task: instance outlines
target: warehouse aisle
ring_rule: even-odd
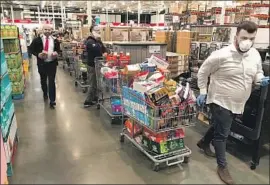
[[[195,129],[187,130],[186,142],[193,152],[191,162],[187,165],[172,167],[157,172],[151,171],[151,163],[143,154],[138,151],[130,144],[121,145],[119,142],[119,134],[121,127],[118,125],[112,125],[106,118],[106,114],[98,111],[94,108],[84,109],[82,106],[85,96],[80,89],[75,89],[72,77],[59,66],[57,76],[57,106],[55,110],[49,109],[48,103],[44,103],[39,83],[39,78],[35,64],[33,64],[29,76],[25,99],[15,103],[17,116],[20,140],[15,158],[14,171],[14,176],[11,178],[10,183],[30,184],[43,184],[52,183],[62,184],[67,183],[72,184],[93,183],[128,184],[132,183],[137,184],[181,184],[193,184],[197,183],[204,184],[221,184],[221,182],[216,174],[216,168],[215,159],[210,159],[201,154],[196,147],[196,142],[201,136]],[[229,155],[230,170],[237,183],[243,183],[247,184],[256,183],[269,183],[269,156],[262,159],[261,166],[256,172],[250,171],[249,166],[233,156]]]

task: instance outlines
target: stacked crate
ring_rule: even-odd
[[[183,73],[188,72],[189,68],[188,57],[188,55],[183,55],[175,53],[169,52],[167,52],[166,55],[166,59],[169,64],[168,71],[169,69],[172,78],[176,77]]]

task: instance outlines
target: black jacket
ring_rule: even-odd
[[[43,51],[43,42],[41,37],[37,37],[35,38],[34,38],[29,48],[31,53],[37,57],[37,64],[39,65],[44,63],[44,60],[40,59],[37,55]],[[54,51],[56,51],[59,55],[60,49],[60,44],[58,40],[56,39],[54,39]],[[55,59],[54,62],[58,63],[57,59]]]
[[[106,51],[106,49],[102,42],[99,40],[98,40],[91,36],[89,36],[86,41],[86,45],[87,57],[87,62],[88,66],[95,67],[95,58],[97,57],[101,57]]]

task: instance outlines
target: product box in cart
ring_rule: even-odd
[[[147,137],[143,135],[142,138],[142,142],[143,146],[145,146],[148,150],[158,154],[164,154],[185,148],[184,139],[182,138],[167,140],[168,141],[156,142],[152,140],[153,139]]]

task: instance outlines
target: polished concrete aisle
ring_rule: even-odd
[[[106,114],[102,111],[98,111],[93,107],[85,110],[82,106],[85,96],[80,89],[76,89],[72,77],[59,66],[57,76],[57,106],[54,111],[49,108],[48,103],[44,103],[40,87],[38,74],[34,63],[28,80],[25,99],[21,101],[16,101],[16,114],[18,123],[20,140],[14,163],[14,174],[9,183],[29,184],[53,184],[58,183],[81,184],[86,183],[96,184],[100,183],[107,184],[157,184],[222,184],[216,173],[216,166],[215,159],[210,159],[206,157],[197,149],[196,144],[201,135],[197,128],[187,129],[186,143],[192,150],[192,157],[190,163],[186,165],[172,167],[163,169],[159,172],[152,171],[150,161],[132,145],[128,143],[121,145],[119,142],[119,134],[122,126],[117,125],[111,125]],[[269,156],[263,157],[260,165],[256,171],[250,171],[247,161],[243,161],[231,155],[228,155],[229,165],[232,175],[237,183],[249,184],[254,183],[256,184],[269,183]]]

